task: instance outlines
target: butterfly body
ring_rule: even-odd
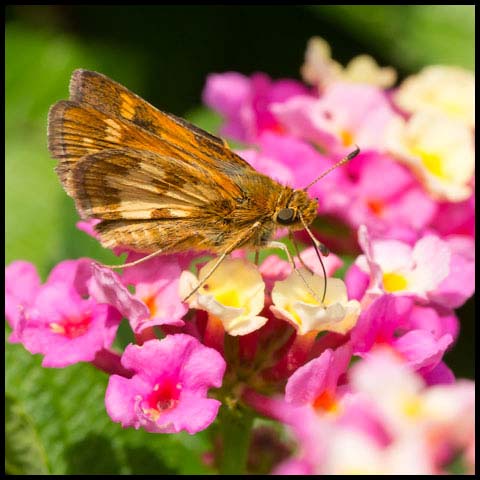
[[[49,148],[52,156],[59,160],[56,170],[64,189],[75,201],[77,209],[83,219],[101,219],[95,228],[104,247],[125,247],[144,253],[159,251],[173,253],[194,250],[224,254],[240,247],[260,248],[268,244],[277,228],[301,229],[312,222],[317,213],[317,203],[302,190],[293,190],[258,172],[229,148],[224,141],[175,116],[160,111],[121,85],[98,73],[85,70],[76,70],[72,75],[69,101],[59,101],[49,111]]]

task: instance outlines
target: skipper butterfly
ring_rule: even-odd
[[[70,100],[57,102],[49,111],[48,128],[48,144],[51,155],[58,160],[56,171],[66,193],[74,199],[78,212],[83,219],[101,219],[95,229],[104,248],[124,247],[149,255],[139,261],[161,253],[168,254],[190,250],[207,251],[218,254],[218,259],[201,284],[206,281],[226,256],[241,246],[254,249],[273,247],[284,249],[295,269],[292,257],[283,243],[271,241],[277,228],[286,227],[291,231],[306,229],[317,249],[324,247],[313,236],[308,227],[316,217],[318,202],[309,197],[306,190],[329,171],[359,154],[358,148],[302,190],[296,190],[285,186],[258,172],[229,148],[225,141],[173,115],[160,111],[123,86],[99,73],[80,69],[73,72],[70,83]],[[202,286],[198,285],[187,298]]]

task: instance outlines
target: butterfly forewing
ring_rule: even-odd
[[[230,150],[223,140],[182,119],[158,110],[146,101],[123,86],[103,75],[95,72],[79,69],[72,74],[70,85],[70,99],[83,105],[88,105],[103,113],[108,117],[132,123],[155,135],[159,141],[172,144],[186,151],[219,168],[227,167],[253,170],[251,166],[240,157]]]

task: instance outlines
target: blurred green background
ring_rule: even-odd
[[[34,262],[44,279],[54,264],[63,259],[90,256],[107,262],[115,258],[74,227],[77,217],[71,199],[64,194],[53,170],[54,164],[46,149],[46,122],[49,105],[68,97],[68,84],[71,72],[80,67],[99,71],[122,83],[163,110],[185,117],[214,132],[219,123],[219,118],[201,107],[201,94],[207,73],[233,70],[248,74],[261,70],[274,77],[298,78],[307,39],[318,34],[331,43],[334,58],[344,63],[356,54],[369,53],[381,64],[395,66],[402,78],[428,64],[452,64],[474,69],[474,6],[372,6],[83,6],[9,6],[6,10],[6,127],[6,264],[18,258]],[[124,430],[110,421],[105,412],[103,400],[107,377],[86,365],[78,365],[61,370],[40,369],[40,359],[25,352],[21,346],[6,344],[7,435],[8,473],[210,473],[199,457],[208,447],[208,431],[198,435],[153,435],[140,431]],[[474,353],[473,300],[459,311],[462,321],[460,340],[445,359],[457,376],[473,378]]]

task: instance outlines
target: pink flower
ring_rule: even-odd
[[[122,363],[124,367],[135,372],[132,378],[126,378],[116,375],[110,377],[105,400],[108,414],[116,422],[120,422],[123,427],[132,426],[137,429],[141,427],[152,433],[175,433],[185,430],[190,434],[194,434],[208,427],[216,417],[220,404],[218,400],[207,398],[207,389],[212,386],[220,388],[226,365],[224,360],[216,350],[203,346],[196,338],[183,334],[168,336],[161,340],[149,340],[141,346],[128,345],[122,357]]]
[[[365,224],[373,233],[384,237],[395,238],[410,242],[416,240],[419,232],[427,226],[432,219],[437,207],[435,202],[424,192],[418,182],[406,168],[395,162],[388,156],[372,152],[359,155],[345,167],[345,181],[338,185],[338,189],[344,192],[345,201],[337,203],[336,210],[333,203],[329,210],[335,213],[354,228],[358,228],[361,224]]]
[[[348,344],[334,351],[330,349],[325,350],[320,356],[307,363],[295,371],[290,377],[287,383],[285,391],[285,400],[294,405],[299,406],[308,404],[316,408],[320,408],[327,411],[334,410],[336,406],[335,394],[339,377],[346,372],[351,356],[351,348]]]
[[[40,288],[41,281],[34,265],[25,261],[18,260],[13,262],[5,268],[5,316],[10,326],[14,329],[22,315],[22,311],[32,305]],[[12,334],[8,340],[15,343],[19,341],[16,334]]]
[[[128,319],[133,331],[138,334],[147,328],[157,325],[168,325],[183,326],[185,322],[181,319],[188,309],[183,304],[178,294],[178,280],[180,273],[180,267],[173,257],[163,257],[152,259],[138,265],[126,268],[123,275],[119,276],[110,269],[96,264],[93,267],[93,281],[91,285],[92,295],[100,302],[107,303],[114,306]],[[128,290],[127,285],[135,285],[135,293],[133,294]]]
[[[148,320],[144,319],[140,325],[133,326],[135,331],[156,325],[167,325],[184,326],[182,318],[187,312],[188,308],[182,301],[179,295],[179,280],[182,269],[176,257],[171,256],[159,256],[138,265],[131,267],[125,269],[121,278],[124,285],[133,285],[135,288],[135,297],[143,302],[149,308],[149,316]]]
[[[433,463],[445,463],[445,457],[452,459],[457,455],[466,451],[474,437],[474,382],[462,380],[452,385],[437,385],[427,388],[421,377],[412,372],[406,363],[387,349],[380,349],[364,361],[358,363],[350,370],[350,381],[353,389],[366,395],[376,404],[379,413],[393,438],[422,438],[427,441],[428,449],[426,453]]]
[[[350,150],[356,143],[364,150],[383,150],[385,145],[384,140],[388,125],[396,116],[383,91],[373,86],[338,82],[330,85],[319,99],[298,96],[294,98],[273,105],[271,109],[276,117],[287,130],[297,136],[318,143],[325,148],[343,152]]]
[[[359,230],[359,242],[366,255],[359,256],[355,262],[362,272],[370,274],[375,266],[375,279],[367,291],[384,292],[396,295],[410,295],[426,303],[435,294],[443,280],[453,273],[450,269],[450,264],[452,252],[447,243],[434,235],[427,235],[423,237],[412,247],[406,243],[396,240],[371,240],[365,227],[361,226]],[[381,271],[381,278],[377,275]]]
[[[145,319],[149,319],[150,313],[148,307],[140,300],[135,297],[121,281],[118,275],[110,269],[101,266],[97,264],[92,264],[92,278],[90,282],[89,288],[93,297],[100,303],[105,303],[111,305],[119,311],[123,317],[127,318],[134,332],[138,333],[137,330],[141,328]]]
[[[235,72],[228,72],[221,74],[212,74],[208,76],[203,96],[204,103],[224,116],[227,122],[221,130],[221,134],[243,142],[252,142],[265,130],[281,131],[281,127],[270,111],[270,105],[277,102],[281,102],[293,96],[304,94],[308,91],[301,83],[289,79],[273,81],[264,73],[255,73],[250,78]]]
[[[371,240],[366,229],[362,226],[359,230],[359,242],[366,255],[361,255],[346,274],[346,281],[349,297],[360,299],[366,293],[373,292],[377,295],[382,292],[413,296],[421,303],[429,302],[448,309],[460,307],[474,292],[475,287],[474,270],[475,262],[473,241],[470,237],[458,236],[442,239],[434,235],[424,235],[413,247],[397,240]]]
[[[309,194],[318,199],[320,214],[327,214],[336,216],[352,227],[357,229],[360,224],[366,224],[373,233],[387,237],[400,239],[410,242],[416,241],[419,232],[426,228],[432,220],[437,210],[437,203],[425,193],[419,183],[408,169],[388,156],[374,151],[363,152],[346,165],[334,170],[309,188]],[[337,156],[328,157],[320,153],[304,141],[289,135],[281,135],[271,132],[265,132],[258,138],[259,150],[238,151],[254,168],[284,184],[296,188],[303,188],[334,164],[334,160],[340,160]]]
[[[26,310],[17,325],[17,335],[27,350],[34,354],[39,352],[45,356],[42,363],[43,367],[64,367],[82,361],[94,361],[97,352],[110,347],[113,342],[121,318],[117,311],[105,304],[97,304],[92,298],[84,299],[70,286],[57,282],[51,282],[41,287],[31,307]]]
[[[409,324],[412,313],[413,305],[412,299],[405,297],[398,297],[391,295],[383,295],[375,300],[367,310],[363,312],[351,333],[351,341],[354,353],[361,356],[368,356],[367,353],[373,351],[375,347],[388,345],[404,359],[412,370],[418,370],[422,373],[427,373],[437,366],[446,350],[453,343],[453,336],[449,333],[439,332],[435,334],[429,329],[411,329],[415,324]]]

